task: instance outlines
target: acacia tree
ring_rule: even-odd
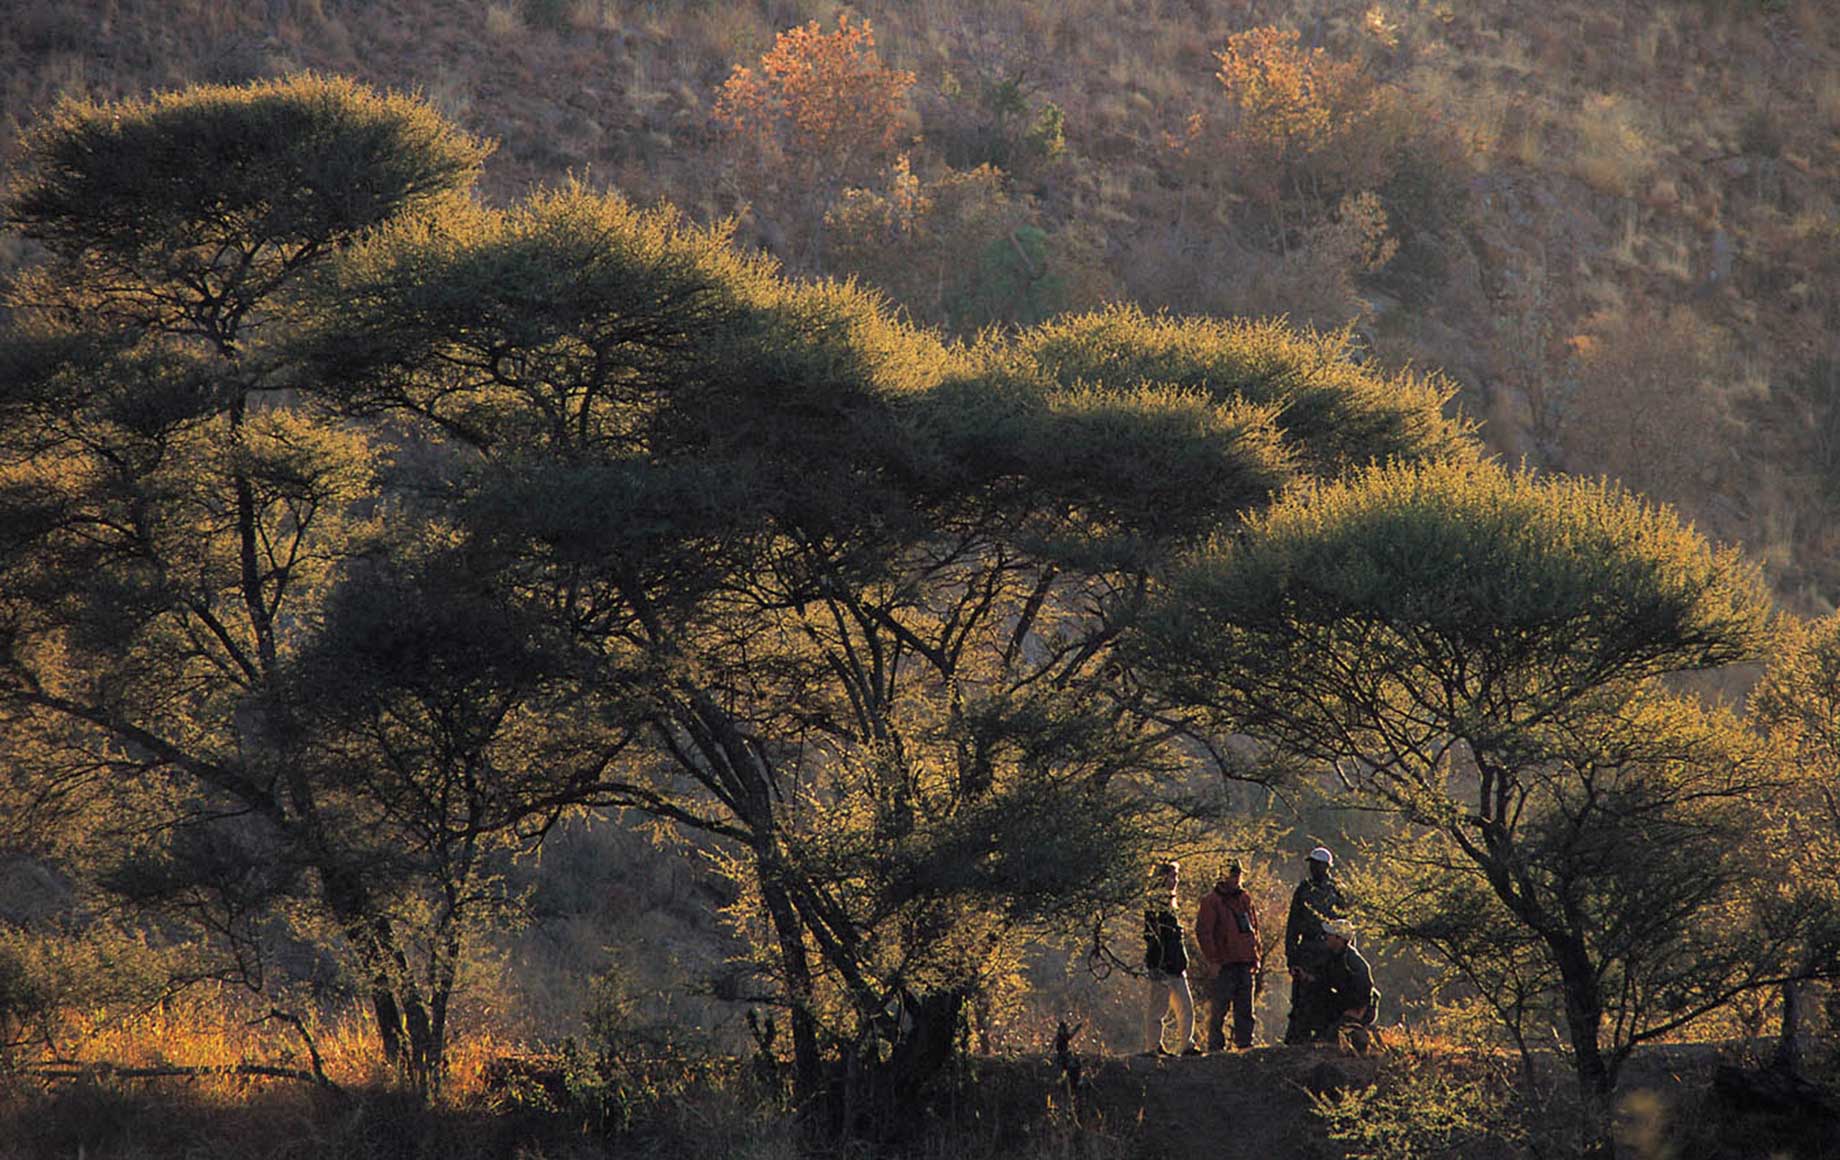
[[[1222,724],[1333,767],[1350,790],[1399,814],[1421,837],[1415,857],[1432,865],[1427,890],[1395,916],[1453,959],[1480,965],[1537,952],[1556,983],[1581,1088],[1599,1112],[1630,1049],[1780,975],[1803,911],[1777,912],[1740,849],[1781,771],[1726,720],[1658,690],[1664,675],[1717,667],[1759,655],[1766,642],[1767,601],[1755,569],[1730,551],[1715,551],[1675,517],[1600,483],[1505,473],[1487,464],[1370,469],[1349,482],[1301,492],[1255,520],[1243,546],[1218,545],[1181,572],[1145,623],[1137,661],[1170,698],[1210,708]],[[1497,923],[1511,923],[1529,936],[1480,942]]]
[[[412,545],[415,531],[377,519],[378,450],[373,438],[282,387],[275,340],[289,328],[285,299],[303,276],[368,229],[467,189],[488,150],[417,102],[310,75],[240,87],[207,87],[111,105],[67,101],[27,135],[21,168],[4,201],[8,225],[44,246],[49,259],[11,284],[0,399],[0,583],[4,592],[2,712],[13,788],[37,817],[88,820],[100,879],[200,930],[228,962],[205,970],[260,987],[279,898],[296,897],[355,961],[387,1055],[419,1088],[440,1083],[447,997],[466,909],[479,903],[477,845],[554,811],[567,777],[532,784],[532,766],[506,762],[509,708],[549,694],[525,669],[502,664],[499,700],[465,689],[476,719],[438,717],[443,673],[402,674],[350,629],[361,603],[341,586],[383,575],[360,565],[385,531]],[[452,627],[390,617],[400,643],[422,623],[453,652]],[[413,915],[431,913],[420,972]],[[326,690],[366,691],[363,708]]]
[[[790,283],[713,232],[571,187],[517,208],[401,224],[355,247],[321,287],[300,360],[349,413],[404,415],[447,443],[454,465],[443,488],[421,488],[493,591],[595,653],[609,730],[635,729],[655,759],[611,769],[604,797],[715,837],[748,888],[741,908],[773,950],[768,969],[790,1011],[797,1096],[816,1100],[827,1055],[861,1078],[866,1106],[907,1095],[943,1062],[965,1000],[1013,959],[1016,926],[1086,906],[1135,877],[1143,847],[1136,776],[1170,760],[1171,726],[1153,718],[1112,661],[1118,626],[1170,549],[1263,502],[1296,459],[1272,419],[1282,397],[1299,417],[1340,413],[1380,447],[1461,445],[1464,427],[1437,417],[1444,396],[1428,386],[1312,382],[1346,368],[1305,340],[1223,352],[1236,333],[1108,314],[971,356],[890,319],[874,299],[843,285]],[[1118,340],[1142,340],[1182,381],[1145,384],[1141,366],[1100,367]]]
[[[1811,928],[1797,974],[1783,983],[1781,1036],[1774,1063],[1792,1071],[1800,1067],[1806,1027],[1807,982],[1840,974],[1840,927],[1834,926],[1836,883],[1828,870],[1840,848],[1840,615],[1783,625],[1770,664],[1748,703],[1751,715],[1785,749],[1799,775],[1790,793],[1783,795],[1781,816],[1774,830],[1778,848],[1788,854],[1779,870],[1784,893],[1813,897],[1828,919]],[[1830,1035],[1840,1003],[1829,997]]]

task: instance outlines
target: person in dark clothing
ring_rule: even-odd
[[[1344,917],[1348,903],[1332,875],[1333,855],[1327,848],[1318,846],[1308,856],[1309,875],[1294,890],[1286,924],[1286,960],[1292,982],[1291,1004],[1284,1042],[1290,1044],[1310,1042],[1325,1032],[1329,1021],[1326,992],[1323,981],[1327,961],[1323,922]]]
[[[1260,966],[1259,922],[1253,900],[1242,887],[1242,866],[1238,860],[1228,861],[1217,884],[1199,903],[1195,928],[1196,942],[1206,966],[1212,972],[1202,989],[1207,1002],[1205,1022],[1208,1051],[1224,1050],[1223,1024],[1228,1008],[1233,1012],[1233,1035],[1236,1048],[1251,1048],[1254,1034],[1254,997]]]
[[[1345,919],[1331,919],[1324,923],[1326,953],[1323,962],[1324,1011],[1327,1015],[1324,1037],[1344,1038],[1355,1051],[1362,1053],[1373,1043],[1381,996],[1374,986],[1371,966],[1353,945],[1354,933],[1352,923]]]
[[[1328,1008],[1339,1022],[1372,1024],[1376,1021],[1380,995],[1374,987],[1371,966],[1353,945],[1353,926],[1347,919],[1334,919],[1325,923],[1323,979],[1325,992],[1329,999]]]
[[[1164,1029],[1173,1006],[1183,1056],[1202,1054],[1193,1041],[1193,1002],[1186,973],[1187,960],[1181,927],[1175,913],[1180,866],[1174,861],[1159,864],[1154,870],[1149,897],[1144,911],[1145,965],[1149,991],[1144,1016],[1145,1055],[1173,1055],[1162,1044]]]

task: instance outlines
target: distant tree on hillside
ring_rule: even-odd
[[[1362,228],[1372,239],[1341,261],[1346,275],[1382,282],[1396,294],[1422,295],[1441,278],[1443,250],[1439,238],[1461,222],[1468,197],[1459,150],[1434,113],[1398,86],[1383,81],[1361,62],[1335,57],[1322,47],[1303,48],[1297,31],[1266,26],[1233,34],[1218,54],[1216,77],[1226,101],[1225,115],[1196,112],[1183,133],[1170,137],[1186,185],[1206,184],[1231,201],[1216,211],[1235,217],[1247,208],[1257,245],[1285,254],[1322,249],[1321,240],[1340,238],[1326,227],[1350,218],[1350,205],[1362,204]]]
[[[1032,200],[1010,193],[1003,173],[988,164],[963,172],[948,169],[928,179],[914,172],[904,154],[890,168],[880,189],[847,188],[824,218],[830,264],[838,275],[855,275],[886,291],[919,322],[946,326],[955,334],[973,334],[990,325],[1034,324],[1075,305],[1090,305],[1102,297],[1105,275],[1093,247],[1081,245],[1080,235],[1047,234]]]
[[[762,200],[784,227],[799,227],[801,238],[810,240],[827,207],[847,184],[867,185],[895,155],[908,91],[916,81],[913,73],[886,67],[877,52],[870,22],[853,23],[847,13],[839,15],[837,30],[826,34],[817,21],[783,31],[755,67],[737,65],[718,95],[713,116],[741,158],[750,179],[747,197]]]

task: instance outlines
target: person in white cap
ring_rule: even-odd
[[[1284,1040],[1286,1044],[1307,1043],[1319,1037],[1327,1030],[1328,1018],[1324,971],[1327,957],[1323,922],[1344,917],[1347,910],[1346,898],[1332,876],[1333,853],[1320,845],[1307,855],[1308,876],[1294,890],[1287,921],[1285,942],[1287,965],[1292,981],[1290,1010]]]

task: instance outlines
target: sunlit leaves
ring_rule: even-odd
[[[456,129],[419,100],[372,92],[348,80],[304,75],[238,87],[204,86],[106,105],[68,98],[27,133],[22,167],[4,200],[7,224],[45,243],[72,271],[62,285],[110,314],[151,326],[221,339],[234,335],[248,313],[301,266],[347,238],[427,199],[470,185],[489,147]]]
[[[1351,362],[1338,339],[1303,333],[1281,323],[1146,315],[1133,307],[1119,306],[1097,313],[1058,320],[1022,333],[1015,342],[1015,358],[1064,385],[1085,384],[1099,390],[1126,391],[1146,383],[1199,391],[1220,402],[1245,402],[1269,407],[1299,463],[1313,473],[1333,476],[1350,466],[1385,461],[1474,457],[1477,451],[1471,423],[1444,413],[1455,388],[1435,376],[1378,372]]]
[[[887,68],[880,59],[869,22],[853,23],[846,12],[834,32],[825,33],[817,21],[783,31],[755,69],[738,65],[723,86],[715,107],[715,120],[767,166],[786,167],[807,180],[829,180],[871,172],[894,145],[905,95],[916,79],[911,72]]]
[[[1714,549],[1676,517],[1602,483],[1504,472],[1493,466],[1456,463],[1370,469],[1351,481],[1302,491],[1253,521],[1249,541],[1201,556],[1180,579],[1151,629],[1149,660],[1194,697],[1234,702],[1260,714],[1250,690],[1265,679],[1320,707],[1311,717],[1324,730],[1344,712],[1351,731],[1375,711],[1404,739],[1450,729],[1483,736],[1539,720],[1604,685],[1689,668],[1712,667],[1758,655],[1766,644],[1767,604],[1757,570],[1734,552]]]

